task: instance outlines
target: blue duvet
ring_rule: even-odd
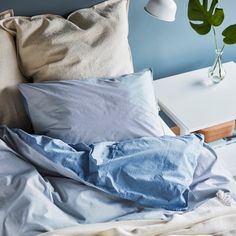
[[[186,210],[188,206],[188,197],[189,187],[193,179],[193,176],[202,147],[203,141],[200,136],[192,135],[188,135],[181,137],[164,136],[159,138],[142,138],[115,143],[116,142],[106,142],[88,145],[81,143],[71,146],[59,140],[50,138],[46,136],[31,135],[17,129],[13,131],[27,146],[41,154],[44,158],[72,171],[77,174],[81,182],[107,193],[113,196],[132,201],[143,206],[155,207],[159,207],[171,210]]]
[[[117,143],[109,142],[86,145],[82,143],[72,146],[55,139],[43,136],[30,135],[20,130],[12,130],[0,125],[0,235],[9,236],[32,236],[45,232],[66,227],[78,226],[80,224],[124,220],[148,219],[153,220],[169,220],[177,210],[185,211],[192,209],[202,202],[214,196],[218,190],[229,191],[235,196],[236,190],[236,184],[228,173],[223,168],[213,151],[205,146],[200,136],[190,135],[179,137],[141,138]]]

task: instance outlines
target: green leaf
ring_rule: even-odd
[[[226,28],[222,33],[222,35],[224,36],[224,40],[223,38],[225,44],[236,44],[236,24],[235,24],[233,25],[232,25]]]
[[[199,24],[195,24],[191,22],[190,23],[191,26],[198,34],[203,35],[207,34],[211,29],[211,26],[209,24],[205,23]]]
[[[215,10],[215,14],[213,16],[212,21],[212,25],[217,27],[218,26],[219,26],[223,23],[224,19],[224,13],[223,9],[219,8],[216,8]]]
[[[217,3],[218,5],[218,0],[213,0],[209,10],[209,13],[212,15],[214,11],[214,8],[215,10]],[[207,8],[206,7],[206,9],[207,9]]]
[[[210,32],[212,26],[216,26],[215,27],[219,26],[223,23],[224,19],[224,13],[223,9],[219,8],[217,8],[218,0],[212,0],[209,10],[208,7],[208,0],[202,0],[200,3],[200,0],[189,0],[188,9],[188,16],[190,23],[191,27],[200,35],[204,35]]]

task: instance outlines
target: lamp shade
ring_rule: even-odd
[[[149,1],[145,7],[145,10],[151,15],[161,20],[168,21],[174,21],[177,9],[177,8],[176,4],[174,0],[149,0]]]

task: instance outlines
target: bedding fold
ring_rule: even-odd
[[[38,236],[72,236],[76,235],[85,236],[93,236],[102,235],[107,236],[111,235],[120,236],[141,236],[145,235],[152,236],[166,236],[201,235],[207,236],[216,235],[226,236],[235,235],[236,231],[235,221],[236,223],[236,205],[229,207],[223,206],[216,197],[210,200],[209,200],[196,210],[185,214],[177,214],[168,222],[138,220],[134,221],[116,222],[112,222],[100,224],[86,225],[58,230],[40,235]]]
[[[23,157],[32,162],[32,156],[28,154],[33,152],[37,159],[41,159],[42,163],[45,161],[50,162],[52,167],[56,165],[72,172],[77,176],[77,180],[87,185],[111,195],[126,200],[130,200],[142,206],[157,207],[161,207],[170,210],[186,210],[188,206],[188,197],[189,187],[192,181],[198,158],[201,152],[203,141],[200,136],[190,135],[179,137],[165,136],[157,138],[147,137],[119,142],[105,142],[88,145],[81,143],[71,146],[58,139],[53,139],[47,136],[31,135],[19,129],[12,130],[7,130],[3,126],[3,141],[13,137],[20,140],[29,151],[27,152],[22,152],[21,147],[18,151]],[[50,170],[47,166],[43,166],[44,171]],[[58,174],[64,174],[59,171]]]
[[[185,136],[178,138],[167,136],[156,138],[142,138],[115,143],[108,142],[86,145],[81,143],[71,146],[57,139],[53,139],[46,136],[31,135],[19,129],[10,129],[1,125],[0,133],[0,234],[5,236],[18,235],[30,236],[62,228],[78,226],[82,224],[142,219],[158,221],[164,223],[172,219],[173,214],[191,210],[201,203],[214,196],[219,189],[231,194],[235,197],[236,190],[235,183],[220,167],[221,166],[213,152],[206,148],[201,137],[193,135]],[[204,159],[208,160],[205,165],[198,163]],[[166,193],[162,196],[161,191]]]

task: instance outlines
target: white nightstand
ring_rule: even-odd
[[[224,80],[217,84],[210,83],[207,77],[208,73],[208,68],[198,70],[172,76],[161,79],[154,82],[155,91],[157,96],[159,105],[161,109],[169,118],[173,120],[180,129],[181,134],[185,134],[210,127],[219,124],[236,119],[236,63],[232,62],[223,64],[227,74]],[[227,165],[232,168],[236,176],[236,144],[232,144],[227,147],[220,148],[216,150],[220,157],[227,156]]]
[[[181,134],[185,134],[236,119],[236,63],[232,62],[224,64],[226,72],[226,78],[221,82],[217,84],[208,84],[209,81],[207,77],[208,72],[208,68],[198,70],[176,75],[155,81],[154,85],[158,99],[159,105],[162,111],[168,115],[176,124],[181,129]]]

